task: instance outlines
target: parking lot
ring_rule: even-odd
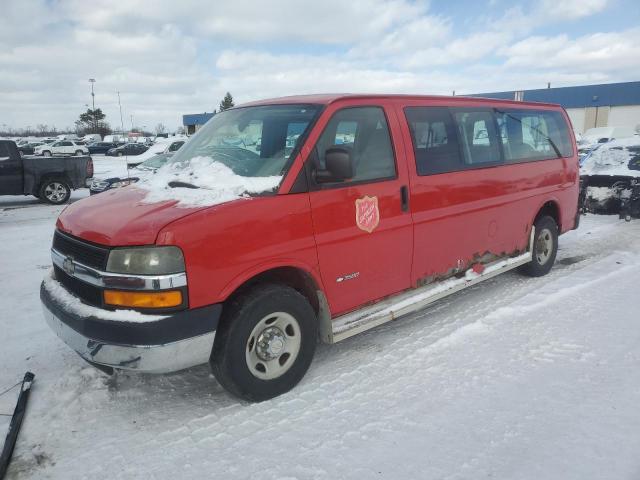
[[[561,237],[558,261],[550,275],[533,280],[510,272],[439,302],[428,309],[333,346],[320,345],[310,371],[300,385],[288,394],[261,404],[245,404],[223,391],[205,365],[166,376],[122,374],[110,378],[88,365],[55,337],[42,319],[38,297],[39,283],[50,267],[49,249],[57,214],[65,207],[47,206],[30,197],[0,198],[0,241],[5,251],[0,286],[0,328],[4,336],[0,357],[0,387],[10,386],[28,369],[37,374],[32,398],[8,478],[206,478],[223,473],[240,478],[458,478],[462,477],[527,478],[585,478],[632,478],[639,473],[640,369],[637,280],[640,267],[640,224],[606,216],[585,216],[580,229]],[[95,158],[96,172],[123,171],[117,159]],[[9,412],[16,397],[0,396],[0,412]],[[74,192],[72,202],[86,196],[87,189]],[[0,426],[4,429],[9,417],[0,417]]]

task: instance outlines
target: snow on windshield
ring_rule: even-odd
[[[193,157],[188,163],[180,162],[170,162],[158,169],[154,175],[144,179],[136,184],[136,188],[144,189],[147,193],[142,203],[154,203],[166,201],[177,201],[177,206],[186,208],[196,206],[211,206],[243,198],[249,198],[249,195],[271,191],[278,187],[282,177],[278,175],[262,177],[247,177],[238,175],[225,165],[209,157]]]
[[[581,170],[581,174],[592,175],[616,175],[640,177],[640,137],[634,135],[634,137],[615,140],[600,145],[597,149],[593,150],[585,160]]]

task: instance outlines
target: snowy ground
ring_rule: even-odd
[[[123,374],[111,380],[86,364],[57,339],[43,322],[38,299],[39,282],[50,263],[49,250],[55,218],[62,208],[42,205],[31,198],[0,198],[0,308],[0,390],[18,381],[27,369],[36,373],[36,381],[8,478],[103,478],[418,479],[640,479],[640,247],[640,221],[625,223],[614,217],[585,217],[579,230],[563,236],[557,265],[547,277],[532,280],[511,272],[453,296],[419,313],[332,346],[321,345],[305,380],[289,394],[261,404],[245,404],[226,394],[204,366],[165,376]],[[0,413],[12,411],[16,392],[0,397]],[[8,417],[0,417],[0,432],[6,428]]]

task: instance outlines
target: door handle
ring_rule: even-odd
[[[409,193],[407,185],[403,185],[400,190],[401,202],[401,208],[403,212],[408,212],[409,210]]]

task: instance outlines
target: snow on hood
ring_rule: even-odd
[[[249,194],[253,194],[272,191],[280,184],[282,176],[255,177],[246,177],[235,174],[229,167],[208,157],[200,157],[191,158],[187,164],[180,162],[170,162],[158,169],[154,175],[143,179],[135,184],[135,188],[143,189],[147,193],[140,203],[154,203],[168,201],[175,201],[177,207],[211,206],[243,198],[249,198]],[[169,186],[176,182],[182,182],[198,188],[191,188],[187,186]]]
[[[614,175],[640,177],[640,137],[634,136],[635,137],[613,140],[601,145],[590,153],[585,159],[581,169],[581,174],[592,175]]]

